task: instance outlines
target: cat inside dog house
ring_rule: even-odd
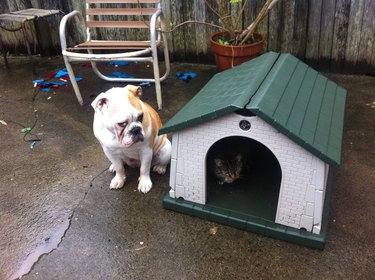
[[[215,75],[158,133],[162,134],[172,132],[172,156],[170,172],[170,191],[164,197],[163,204],[165,208],[226,224],[243,229],[315,248],[324,249],[327,226],[333,169],[340,166],[341,158],[341,150],[346,90],[331,81],[292,55],[269,52],[233,68]]]
[[[216,205],[236,211],[250,214],[270,220],[275,220],[281,179],[281,168],[279,162],[271,151],[265,146],[259,142],[250,138],[239,136],[230,136],[219,140],[211,146],[207,153],[206,160],[206,192],[207,200]]]

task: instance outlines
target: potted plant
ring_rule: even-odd
[[[220,71],[233,67],[243,62],[251,59],[259,55],[263,52],[264,44],[264,38],[262,34],[255,32],[258,25],[267,14],[269,11],[279,0],[266,0],[262,8],[254,21],[244,29],[242,29],[241,21],[246,9],[244,8],[249,4],[249,0],[214,0],[215,7],[206,0],[204,0],[206,5],[210,11],[218,17],[220,25],[199,21],[189,20],[175,26],[172,30],[186,24],[190,23],[203,24],[217,28],[221,30],[220,32],[212,34],[209,39],[210,40],[211,48],[214,54],[217,67]],[[228,3],[241,5],[240,10],[237,16],[232,16],[228,8]]]

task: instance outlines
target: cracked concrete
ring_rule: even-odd
[[[61,57],[35,58],[33,62],[23,58],[10,58],[11,70],[6,70],[0,60],[0,117],[7,125],[0,123],[1,162],[0,168],[0,279],[14,279],[23,275],[22,279],[269,279],[369,279],[374,276],[375,246],[375,202],[374,184],[375,156],[373,148],[375,128],[374,108],[370,105],[374,101],[375,77],[326,75],[348,89],[342,167],[335,175],[329,227],[326,248],[322,251],[307,248],[162,209],[162,197],[168,189],[168,176],[152,175],[154,186],[151,192],[145,195],[137,191],[138,169],[128,169],[128,179],[124,188],[116,191],[108,188],[112,176],[107,170],[109,164],[92,132],[93,110],[89,104],[97,94],[115,85],[101,80],[93,75],[91,69],[79,66],[75,68],[84,79],[80,84],[85,102],[83,107],[79,107],[70,86],[57,89],[54,94],[37,92],[34,103],[32,81],[64,67]],[[163,121],[169,120],[214,74],[214,67],[174,63],[171,76],[162,84],[164,107],[160,114]],[[197,71],[198,77],[186,83],[174,78],[175,71]],[[40,138],[33,149],[23,139],[22,127],[31,127],[35,122],[35,127],[25,140]],[[144,100],[155,106],[154,86],[144,89]],[[139,75],[151,69],[137,66],[134,73]],[[116,69],[130,74],[127,68]]]

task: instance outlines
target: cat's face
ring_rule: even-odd
[[[215,174],[219,180],[219,184],[223,184],[226,183],[230,184],[240,178],[243,168],[242,154],[236,154],[235,156],[224,158],[215,158],[214,160],[215,170]]]

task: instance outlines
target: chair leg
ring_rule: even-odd
[[[165,33],[162,34],[163,40],[164,53],[165,69],[166,67],[165,74],[161,78],[160,80],[162,81],[169,75],[170,71],[170,62],[169,53],[167,37]]]
[[[77,83],[76,78],[70,63],[67,57],[65,55],[64,58],[65,65],[67,69],[70,80],[71,83],[77,99],[80,105],[83,106],[83,100]]]
[[[162,99],[160,81],[159,65],[157,53],[156,47],[155,50],[152,51],[153,63],[153,67],[155,83],[156,95],[158,109],[161,110],[162,108]]]
[[[161,88],[159,76],[157,79],[155,76],[155,82],[156,96],[158,108],[160,111],[162,108],[162,99]]]
[[[99,70],[95,61],[91,61],[90,60],[92,69],[97,76],[102,79],[106,80],[107,79],[107,75],[106,77],[103,73],[102,74]],[[91,53],[90,50],[89,53]]]
[[[158,61],[156,60],[153,61],[154,67],[154,74],[155,82],[156,96],[158,109],[161,110],[162,108],[162,97],[161,90],[160,79],[159,70]]]

